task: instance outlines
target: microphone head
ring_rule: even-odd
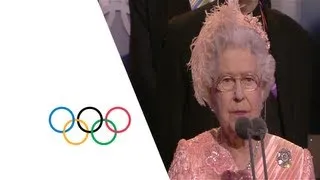
[[[267,132],[268,131],[266,122],[261,118],[256,118],[252,120],[252,128],[254,133],[252,137],[253,139],[258,140],[263,140]]]
[[[252,127],[252,123],[249,119],[245,117],[240,117],[242,118],[237,119],[235,126],[235,130],[238,136],[243,139],[249,139],[248,133],[248,129],[251,129]]]

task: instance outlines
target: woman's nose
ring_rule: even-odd
[[[243,100],[244,98],[244,93],[240,82],[238,81],[236,81],[234,95],[234,100],[237,102],[239,102]]]

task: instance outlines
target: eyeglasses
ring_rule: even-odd
[[[216,87],[219,91],[223,92],[235,90],[237,80],[240,80],[241,87],[246,91],[252,91],[256,90],[259,85],[259,81],[260,83],[258,76],[249,74],[251,75],[247,75],[240,77],[234,77],[229,75],[223,76],[222,77],[218,79]]]

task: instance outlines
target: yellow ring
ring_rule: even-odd
[[[68,139],[66,135],[66,129],[68,125],[73,121],[71,120],[70,120],[64,125],[63,130],[63,132],[62,133],[65,140],[70,144],[75,145],[79,145],[85,142],[88,138],[89,133],[86,133],[85,137],[79,142],[73,142]],[[88,130],[89,129],[87,124],[83,121],[79,119],[76,119],[75,121],[83,124],[84,125],[86,130]]]

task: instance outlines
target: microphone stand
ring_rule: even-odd
[[[264,138],[263,134],[260,133],[259,135],[261,140],[261,148],[262,154],[263,164],[264,174],[265,180],[268,180],[267,166],[266,161],[265,149],[264,142]]]
[[[250,163],[253,179],[254,180],[256,180],[255,170],[254,159],[253,151],[252,142],[252,130],[250,129],[248,129],[247,134],[248,134],[249,144],[250,161],[251,165]]]

